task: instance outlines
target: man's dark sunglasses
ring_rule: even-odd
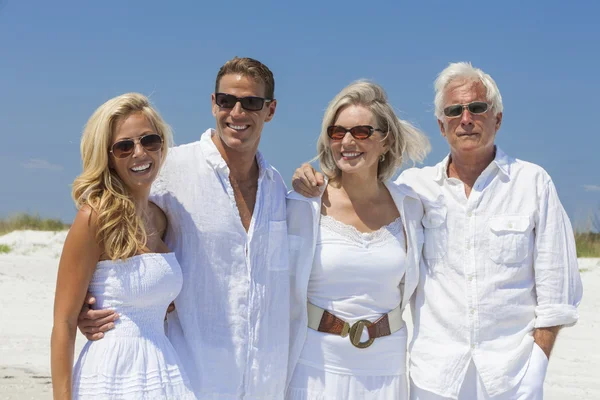
[[[466,104],[457,104],[451,105],[447,107],[443,110],[445,116],[451,118],[458,117],[462,115],[464,109],[467,109],[470,113],[475,115],[482,114],[488,111],[490,107],[488,103],[477,101]]]
[[[229,109],[234,108],[237,102],[241,102],[240,103],[243,109],[250,111],[258,111],[262,109],[265,103],[273,101],[272,99],[267,99],[260,97],[251,96],[241,97],[237,97],[233,95],[224,93],[215,93],[215,101],[218,106],[222,108]]]
[[[345,137],[347,132],[350,132],[353,137],[358,140],[365,140],[369,138],[376,131],[384,132],[381,129],[366,125],[356,126],[348,129],[342,126],[334,125],[327,128],[327,134],[330,139],[337,141],[341,140]]]
[[[125,139],[117,142],[112,145],[110,152],[117,158],[125,158],[130,156],[134,152],[135,146],[136,141],[139,141],[143,148],[147,151],[151,152],[155,152],[162,149],[163,141],[162,137],[157,134],[153,133],[142,136],[138,139]]]

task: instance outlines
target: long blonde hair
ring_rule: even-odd
[[[156,131],[163,139],[161,166],[167,155],[167,150],[173,141],[171,129],[152,106],[147,97],[138,93],[126,93],[109,100],[96,109],[84,128],[81,143],[81,154],[83,165],[83,172],[73,181],[72,196],[78,209],[88,204],[97,216],[97,228],[96,239],[106,256],[113,260],[131,257],[144,250],[147,242],[147,234],[142,218],[137,212],[131,195],[115,171],[109,167],[109,150],[112,143],[112,138],[118,122],[132,114],[139,113],[143,114]]]

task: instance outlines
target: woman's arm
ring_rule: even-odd
[[[89,283],[101,254],[101,249],[95,239],[96,227],[95,217],[90,207],[83,207],[77,214],[67,236],[59,263],[54,308],[54,322],[51,340],[51,367],[54,399],[71,399],[72,373],[77,324],[77,319],[88,288]]]

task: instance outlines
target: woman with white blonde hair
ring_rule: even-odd
[[[419,264],[423,240],[421,221],[423,214],[421,201],[409,187],[391,184],[389,180],[400,165],[407,161],[422,161],[429,150],[429,143],[425,136],[408,122],[398,119],[383,89],[375,83],[358,81],[343,89],[330,103],[325,113],[317,147],[320,166],[328,181],[318,198],[306,198],[292,191],[287,197],[287,218],[290,252],[291,286],[291,337],[289,358],[287,400],[378,399],[407,399],[408,389],[406,374],[407,330],[402,318],[402,313],[417,285]]]
[[[83,133],[81,144],[83,171],[74,181],[72,193],[78,212],[67,236],[59,264],[54,309],[54,323],[51,342],[51,363],[54,399],[164,399],[195,399],[177,355],[164,333],[163,321],[167,307],[181,290],[182,276],[179,264],[162,239],[167,223],[164,213],[148,199],[151,185],[158,173],[172,142],[172,131],[142,94],[128,93],[109,100],[98,108],[88,121]],[[114,329],[106,333],[104,340],[86,343],[73,370],[74,349],[78,315],[88,290],[96,298],[96,306],[101,309],[111,308],[121,314]]]

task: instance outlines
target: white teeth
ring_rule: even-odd
[[[341,153],[343,157],[356,157],[360,155],[362,153],[358,152],[343,152]]]
[[[145,170],[149,169],[151,164],[149,163],[147,164],[141,165],[133,167],[130,169],[136,172],[144,171]]]
[[[238,130],[243,130],[249,127],[247,126],[249,125],[235,125],[229,124],[228,126],[233,129]]]

